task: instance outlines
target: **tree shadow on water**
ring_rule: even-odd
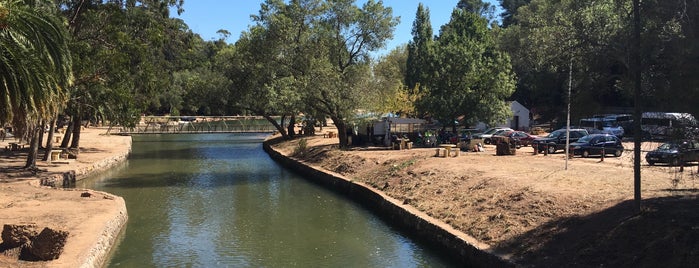
[[[683,196],[655,198],[643,200],[641,214],[634,213],[633,200],[625,201],[598,213],[577,217],[570,217],[556,220],[500,244],[496,251],[512,253],[516,262],[524,266],[550,267],[695,267],[699,262],[699,194],[688,194]]]

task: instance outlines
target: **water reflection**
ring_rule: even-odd
[[[339,196],[308,182],[279,166],[268,157],[261,147],[262,136],[249,134],[214,134],[210,135],[173,135],[134,137],[132,156],[126,164],[109,172],[81,182],[78,186],[112,192],[125,198],[130,217],[124,238],[111,261],[111,267],[290,267],[444,267],[453,265],[401,235],[365,210]]]

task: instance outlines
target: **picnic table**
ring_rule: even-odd
[[[460,151],[456,146],[455,144],[445,143],[447,144],[440,144],[439,147],[436,152],[436,156],[440,156],[445,157],[452,156],[452,151],[454,151],[454,155],[453,156],[455,157],[460,155]]]
[[[8,146],[6,148],[10,150],[11,151],[15,151],[24,148],[25,144],[22,144],[14,142],[10,142]]]

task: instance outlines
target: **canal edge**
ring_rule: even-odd
[[[97,235],[97,239],[91,242],[89,247],[83,249],[77,253],[78,259],[67,266],[80,265],[76,267],[104,267],[119,241],[120,235],[124,232],[128,219],[128,214],[124,198],[123,197],[100,191],[89,189],[90,192],[103,194],[106,198],[113,200],[115,209],[105,222],[101,228],[101,232]],[[73,169],[67,171],[55,173],[50,175],[39,178],[38,182],[40,186],[54,188],[58,189],[72,185],[78,180],[84,179],[90,175],[107,170],[118,165],[126,161],[132,150],[132,138],[128,135],[128,139],[124,141],[124,147],[120,150],[86,165],[78,165]],[[58,267],[63,265],[62,261],[61,264],[56,263]],[[52,262],[48,262],[50,267]],[[82,189],[75,189],[78,191]]]
[[[312,181],[341,194],[379,214],[380,217],[394,225],[407,231],[420,240],[445,251],[447,255],[458,258],[458,262],[469,267],[515,267],[516,265],[506,258],[492,251],[489,246],[441,221],[434,218],[408,205],[404,205],[397,200],[365,184],[353,181],[339,174],[309,165],[302,161],[287,156],[276,150],[271,146],[276,138],[269,138],[263,142],[263,148],[271,158],[286,167],[306,176]]]

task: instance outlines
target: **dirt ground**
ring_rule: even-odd
[[[82,131],[80,153],[77,159],[73,159],[66,163],[50,163],[43,161],[37,161],[39,171],[33,172],[22,169],[25,163],[28,150],[10,151],[4,147],[10,142],[18,142],[14,139],[8,139],[0,142],[0,224],[33,224],[40,228],[48,227],[70,232],[62,255],[56,260],[49,262],[33,262],[17,261],[17,256],[6,252],[0,255],[0,267],[77,267],[99,255],[100,250],[109,250],[110,245],[104,244],[112,234],[104,231],[115,227],[115,215],[126,214],[123,198],[106,193],[83,189],[57,189],[39,186],[39,179],[73,170],[79,176],[106,167],[127,155],[130,149],[130,137],[104,135],[106,128],[87,128]],[[85,192],[90,193],[90,197],[80,197]],[[0,252],[5,250],[0,242]]]
[[[298,157],[313,165],[339,173],[352,180],[365,183],[432,216],[489,245],[491,250],[521,265],[554,267],[571,266],[696,267],[699,260],[699,166],[693,165],[680,172],[678,167],[649,166],[642,160],[642,213],[634,213],[633,143],[625,143],[626,152],[619,158],[608,156],[602,162],[600,157],[570,159],[566,170],[564,153],[533,155],[532,147],[522,147],[514,156],[496,156],[494,146],[486,146],[486,152],[462,152],[460,156],[447,158],[435,157],[435,148],[415,148],[408,150],[387,150],[383,148],[361,147],[343,151],[337,149],[337,138],[324,138],[321,132],[311,137],[302,137],[273,146],[289,156],[299,149],[299,139],[305,139],[308,145],[304,156]],[[643,144],[642,150],[649,150],[657,144]]]

